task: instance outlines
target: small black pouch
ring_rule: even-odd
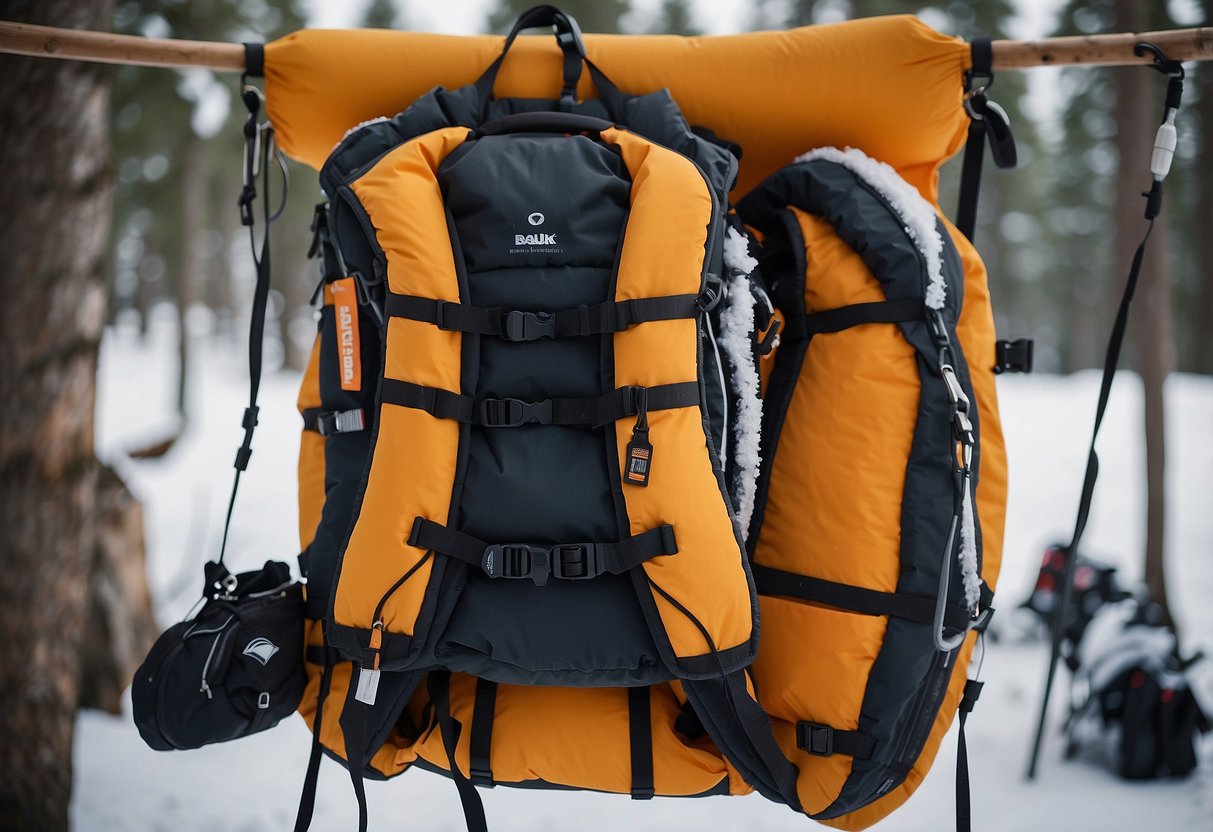
[[[208,562],[205,604],[196,616],[171,627],[156,641],[132,682],[132,699],[135,723],[145,742],[155,750],[189,749],[242,737],[274,726],[298,707],[306,681],[303,660],[304,636],[304,607],[301,585],[292,581],[288,564],[269,560],[262,569],[233,576],[218,564]]]

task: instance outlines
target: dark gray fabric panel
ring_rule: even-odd
[[[630,183],[625,166],[615,152],[582,136],[538,135],[486,136],[464,144],[446,159],[438,172],[466,270],[469,291],[460,300],[478,306],[549,311],[608,300],[612,266],[628,214]],[[648,684],[671,677],[661,664],[627,577],[608,575],[586,582],[552,581],[540,588],[527,581],[493,580],[470,568],[459,600],[433,655],[444,666],[504,683],[585,685]],[[487,541],[542,543],[609,541],[618,539],[601,430],[527,425],[511,429],[473,428],[468,432],[466,475],[455,515],[459,529]],[[601,337],[515,343],[495,338],[476,338],[477,380],[470,396],[534,399],[596,395],[600,392]]]

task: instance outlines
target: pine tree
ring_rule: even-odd
[[[694,21],[694,16],[687,0],[663,0],[658,15],[648,28],[649,33],[656,34],[699,35],[702,31]]]
[[[398,29],[403,28],[401,21],[402,17],[401,11],[395,0],[371,0],[363,14],[362,27],[366,28],[389,29]]]
[[[71,790],[74,717],[80,697],[81,651],[96,523],[99,466],[93,452],[93,418],[97,353],[105,316],[103,263],[112,192],[107,116],[110,72],[95,64],[0,55],[0,155],[7,171],[0,185],[5,222],[0,223],[0,248],[5,264],[0,280],[6,302],[0,308],[0,345],[6,360],[0,379],[0,491],[0,561],[5,566],[0,595],[0,829],[66,831]],[[35,24],[107,29],[113,5],[104,1],[47,0],[37,3],[0,1],[0,18]]]
[[[575,18],[584,33],[617,33],[621,31],[621,18],[628,12],[630,4],[627,0],[563,0],[558,5],[560,9]],[[488,18],[488,29],[493,32],[504,33],[508,31],[523,12],[535,5],[531,0],[499,0]]]

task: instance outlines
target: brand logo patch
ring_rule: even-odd
[[[515,234],[515,246],[529,245],[534,246],[552,246],[556,244],[556,235],[552,234],[525,234],[527,235]]]
[[[250,642],[243,650],[242,653],[255,659],[265,666],[268,662],[280,649],[270,641],[263,637],[258,637]]]
[[[528,221],[531,225],[536,226],[543,224],[545,220],[545,215],[539,212],[534,212],[528,216]]]
[[[353,276],[334,281],[331,286],[336,326],[340,384],[342,390],[357,391],[361,389],[360,339],[357,324],[357,295]]]

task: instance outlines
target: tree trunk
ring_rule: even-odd
[[[80,707],[100,709],[116,715],[121,714],[121,698],[158,634],[147,584],[142,509],[113,468],[102,467],[98,478],[95,521],[96,534],[88,590],[88,602],[81,648]]]
[[[183,431],[188,421],[187,395],[191,358],[191,341],[188,322],[190,307],[199,299],[197,272],[203,266],[199,251],[199,236],[207,227],[207,152],[205,142],[194,133],[181,157],[183,168],[181,182],[182,214],[183,229],[181,238],[179,272],[177,276],[177,302],[179,330],[178,353],[179,362],[176,397],[179,420],[178,433]]]
[[[0,353],[5,357],[0,379],[0,561],[4,566],[0,597],[0,829],[67,830],[72,777],[72,741],[80,674],[80,647],[94,539],[94,510],[98,470],[93,447],[95,371],[106,300],[103,261],[109,227],[112,172],[109,166],[109,70],[91,64],[5,56],[0,61],[0,153],[6,174],[1,178],[0,269]],[[105,29],[111,23],[112,1],[44,0],[39,3],[0,0],[0,18],[40,24]]]
[[[1152,601],[1160,605],[1165,621],[1172,622],[1167,599],[1164,562],[1165,550],[1165,434],[1163,392],[1164,382],[1174,362],[1169,273],[1167,258],[1167,217],[1165,213],[1157,220],[1141,271],[1132,323],[1137,364],[1143,386],[1146,451],[1147,512],[1144,578]],[[1116,220],[1117,274],[1126,274],[1145,227],[1143,219],[1144,201],[1139,194],[1150,186],[1149,164],[1154,132],[1160,117],[1155,93],[1160,84],[1157,74],[1135,67],[1115,69],[1118,166]],[[1131,0],[1117,0],[1117,28],[1126,31],[1145,31],[1147,21],[1145,5]]]
[[[1191,370],[1213,374],[1213,65],[1205,63],[1194,68],[1195,82],[1199,97],[1199,107],[1186,110],[1181,117],[1184,122],[1199,121],[1199,144],[1195,171],[1199,184],[1196,206],[1196,214],[1201,224],[1199,233],[1195,235],[1197,254],[1198,281],[1194,314],[1190,318],[1193,347]],[[1213,0],[1203,0],[1204,26],[1213,26]]]

